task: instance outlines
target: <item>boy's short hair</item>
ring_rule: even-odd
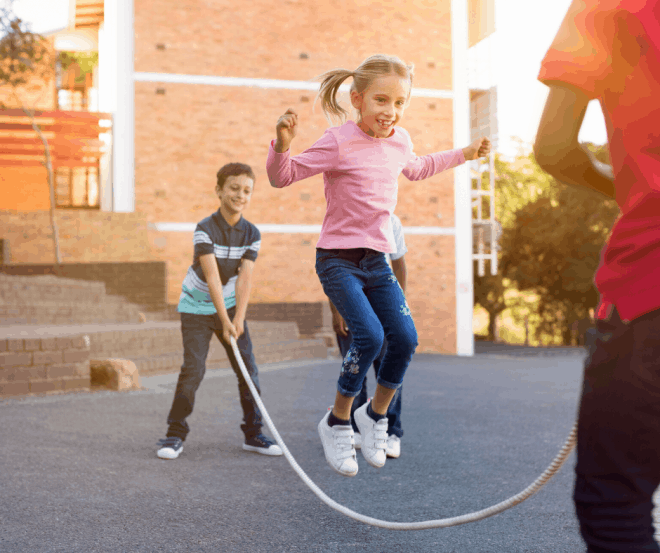
[[[216,189],[223,189],[226,179],[231,176],[235,176],[246,175],[254,181],[256,180],[252,168],[246,164],[234,162],[225,165],[218,171]]]

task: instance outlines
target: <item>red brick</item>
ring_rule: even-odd
[[[29,394],[29,386],[28,382],[0,382],[0,396],[17,395]]]
[[[64,363],[77,363],[87,361],[89,360],[89,350],[70,350],[64,352],[63,359]]]
[[[79,388],[90,388],[90,378],[81,378],[75,377],[73,378],[66,378],[62,380],[63,388],[64,390]]]
[[[77,372],[77,365],[73,364],[67,364],[65,365],[59,365],[49,366],[47,374],[49,379],[59,379],[67,377],[79,376]]]
[[[7,342],[7,349],[10,351],[23,351],[23,340],[21,339],[8,339]]]
[[[59,337],[57,338],[56,339],[57,349],[63,350],[71,347],[71,338],[67,337]]]
[[[63,385],[62,381],[38,380],[40,381],[29,381],[29,387],[30,393],[44,393],[53,391],[57,391],[62,389]]]
[[[50,364],[61,363],[63,360],[63,356],[62,352],[58,351],[37,351],[33,353],[33,362],[35,365],[40,364]]]
[[[44,351],[52,351],[57,349],[57,339],[55,338],[42,338],[41,341],[41,350]]]
[[[17,352],[12,351],[0,354],[0,367],[21,366],[27,366],[31,365],[32,359],[32,354],[27,352]]]
[[[24,339],[24,350],[27,351],[37,351],[40,349],[41,341],[40,339],[36,338],[34,339]]]
[[[77,363],[74,365],[75,369],[75,374],[79,376],[86,377],[90,377],[91,368],[90,366],[90,362],[85,362],[83,363]]]
[[[71,347],[77,349],[89,349],[90,346],[87,344],[84,336],[77,336],[72,338],[71,343]]]
[[[13,367],[15,368],[0,370],[0,379],[6,382],[26,382],[31,379],[46,378],[46,367]]]

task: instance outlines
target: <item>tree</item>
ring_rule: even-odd
[[[532,154],[520,156],[510,163],[495,155],[495,216],[502,226],[502,235],[500,239],[501,250],[498,256],[498,273],[492,276],[489,271],[483,276],[479,276],[475,264],[474,277],[474,304],[482,307],[489,315],[487,340],[494,340],[497,317],[511,305],[506,298],[506,292],[511,289],[509,274],[517,262],[517,249],[510,235],[515,228],[517,213],[526,206],[545,194],[553,184],[553,180],[536,164]],[[491,209],[485,197],[485,210]],[[485,189],[488,185],[487,177],[482,184]]]
[[[552,185],[533,201],[522,207],[516,214],[509,232],[503,238],[502,249],[516,254],[509,264],[508,276],[520,290],[534,291],[539,298],[538,311],[540,322],[537,328],[537,336],[567,344],[571,344],[571,328],[574,322],[588,319],[590,309],[595,308],[598,302],[598,295],[593,283],[593,276],[598,266],[601,252],[613,223],[618,214],[618,208],[615,202],[585,188],[571,187],[551,179]],[[607,148],[590,146],[599,160],[607,162]]]
[[[57,226],[55,216],[55,196],[54,177],[51,152],[48,140],[36,122],[34,110],[27,106],[22,96],[22,92],[26,86],[35,80],[47,81],[53,73],[54,61],[53,52],[45,39],[41,35],[31,32],[24,22],[14,14],[12,8],[13,0],[9,0],[5,6],[0,8],[0,87],[9,89],[12,96],[24,112],[30,119],[32,127],[43,144],[50,196],[50,216],[57,268],[58,272],[61,261]]]

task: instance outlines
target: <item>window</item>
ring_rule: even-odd
[[[99,186],[99,167],[97,162],[96,166],[76,167],[69,167],[63,166],[55,169],[55,185],[56,207],[61,208],[100,209]]]

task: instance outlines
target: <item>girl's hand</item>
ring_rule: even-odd
[[[338,313],[333,313],[333,329],[337,335],[338,334],[343,337],[347,336],[349,330],[347,325],[345,321],[342,316]]]
[[[276,128],[277,134],[277,138],[275,146],[275,151],[279,153],[286,152],[289,148],[290,144],[297,132],[297,114],[293,109],[289,108],[284,115],[280,116],[277,122]]]
[[[475,160],[486,156],[490,153],[491,147],[491,143],[489,139],[484,137],[476,140],[467,147],[462,149],[466,161]]]

